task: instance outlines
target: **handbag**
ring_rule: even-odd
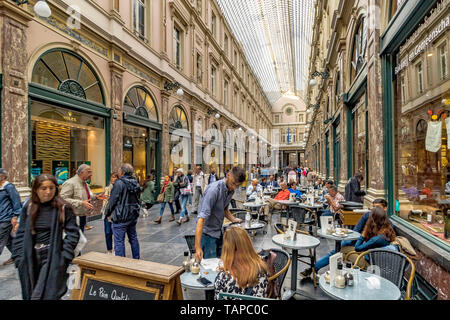
[[[162,203],[164,200],[164,195],[165,194],[161,193],[157,196],[157,201],[158,203]]]
[[[79,255],[86,245],[87,243],[87,239],[81,229],[79,229],[79,235],[80,235],[78,243],[75,249],[74,250],[74,255],[75,257]],[[62,237],[63,241],[66,236],[66,234],[64,230],[63,229]],[[64,213],[65,214],[65,204],[63,207],[63,211]],[[79,218],[77,216],[77,222]],[[65,219],[65,215],[64,216],[64,220]]]

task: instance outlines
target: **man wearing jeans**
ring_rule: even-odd
[[[12,254],[12,241],[11,232],[16,227],[22,207],[19,193],[17,191],[14,185],[7,181],[8,175],[7,171],[0,167],[0,255],[1,255],[5,245]],[[5,265],[13,263],[13,259],[11,258],[3,263]]]
[[[131,247],[133,259],[140,259],[140,251],[138,239],[136,231],[136,226],[139,215],[140,207],[140,187],[137,181],[133,176],[133,167],[129,164],[124,164],[119,170],[119,178],[115,183],[111,193],[109,201],[105,213],[106,218],[111,217],[114,240],[114,245],[115,255],[125,257],[125,234],[127,234]]]
[[[241,222],[241,220],[234,217],[228,209],[229,204],[233,196],[236,189],[240,187],[245,180],[245,170],[236,166],[227,174],[226,178],[222,179],[211,184],[206,188],[201,207],[198,215],[195,234],[195,247],[196,251],[195,255],[198,262],[201,262],[202,259],[215,258],[221,256],[223,237],[223,222],[225,216],[232,222]]]
[[[205,176],[203,172],[202,171],[200,166],[196,166],[195,173],[193,179],[193,183],[194,187],[193,192],[193,204],[192,209],[193,207],[193,214],[197,214],[199,206],[201,202],[205,187]]]

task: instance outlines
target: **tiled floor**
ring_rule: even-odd
[[[137,230],[140,244],[140,249],[141,259],[165,264],[176,265],[181,265],[183,258],[183,252],[187,249],[187,245],[183,237],[184,234],[194,234],[196,216],[191,214],[191,220],[187,223],[178,226],[175,222],[169,222],[170,212],[169,208],[166,208],[162,223],[158,225],[151,223],[159,214],[159,205],[155,205],[150,211],[150,215],[146,218],[140,218],[138,224]],[[17,273],[14,265],[3,266],[1,264],[11,256],[9,252],[6,248],[0,257],[0,298],[1,300],[10,299],[16,300],[21,298],[21,291]],[[103,221],[99,220],[89,222],[94,228],[85,232],[88,242],[84,251],[85,252],[93,251],[106,252],[103,225]],[[319,287],[314,288],[311,279],[303,279],[301,275],[298,275],[298,283],[297,288],[304,291],[309,298],[324,300],[329,298]],[[272,243],[271,237],[277,233],[273,227],[267,226],[267,235],[259,231],[255,236],[254,241],[255,249],[258,250],[278,247]],[[327,252],[334,248],[334,244],[331,240],[321,239],[321,243],[317,250],[317,257],[320,257]],[[186,300],[199,299],[204,299],[204,293],[188,289],[182,291]],[[291,270],[289,269],[283,285],[284,288],[290,288]],[[299,273],[307,267],[299,262],[298,269]],[[131,257],[131,250],[127,243],[126,250],[127,257]],[[297,294],[296,299],[306,299]],[[274,223],[278,222],[278,218],[274,216]],[[321,272],[325,272],[328,268],[324,268]],[[70,295],[66,295],[66,299]]]

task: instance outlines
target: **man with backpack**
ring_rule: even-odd
[[[141,190],[137,180],[133,176],[133,167],[129,164],[123,164],[119,170],[119,178],[115,183],[111,193],[107,207],[105,211],[105,217],[107,218],[111,217],[114,240],[115,255],[125,257],[125,246],[124,242],[125,238],[125,234],[127,234],[130,242],[133,259],[140,259],[140,249],[136,230],[136,226],[140,210],[140,194]]]

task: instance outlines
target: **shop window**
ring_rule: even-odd
[[[358,173],[362,173],[365,178],[364,183],[367,183],[366,177],[367,161],[367,152],[366,143],[367,133],[366,122],[366,118],[365,95],[360,99],[359,106],[354,113],[352,121],[353,125],[353,174]]]
[[[181,130],[170,133],[170,141],[169,148],[170,152],[169,159],[169,170],[171,174],[173,171],[173,167],[175,166],[183,168],[186,173],[190,166],[190,143],[189,126],[187,116],[185,112],[181,106],[175,106],[171,111],[169,115],[169,130]]]
[[[137,86],[130,89],[126,95],[124,102],[124,111],[131,114],[135,115],[158,122],[158,115],[154,101],[148,91],[143,87]]]
[[[146,0],[133,0],[133,23],[134,31],[141,39],[145,39],[146,37],[145,27],[146,25]]]
[[[400,82],[401,80],[401,90],[402,104],[405,104],[406,102],[406,89],[405,76],[402,76]]]
[[[43,103],[32,101],[30,110],[31,122],[31,136],[32,152],[31,179],[41,174],[51,174],[56,177],[59,185],[76,174],[77,168],[82,164],[88,164],[92,167],[93,175],[88,183],[94,193],[103,192],[106,180],[105,174],[106,170],[105,161],[106,157],[105,140],[105,122],[104,118]]]
[[[280,123],[280,116],[279,115],[275,115],[274,118],[274,122],[276,123]]]
[[[227,35],[225,33],[224,35],[224,50],[226,57],[228,54],[228,46],[229,40]]]
[[[448,74],[448,54],[447,43],[445,42],[440,46],[438,47],[439,59],[439,68],[440,80],[443,80],[447,78]]]
[[[104,104],[103,94],[99,79],[91,67],[79,56],[71,52],[64,50],[53,50],[42,55],[36,63],[33,70],[32,77],[32,82],[42,85],[79,98],[89,100],[97,103]]]
[[[338,110],[340,101],[341,86],[340,81],[340,71],[337,71],[336,74],[335,92],[335,110]]]

